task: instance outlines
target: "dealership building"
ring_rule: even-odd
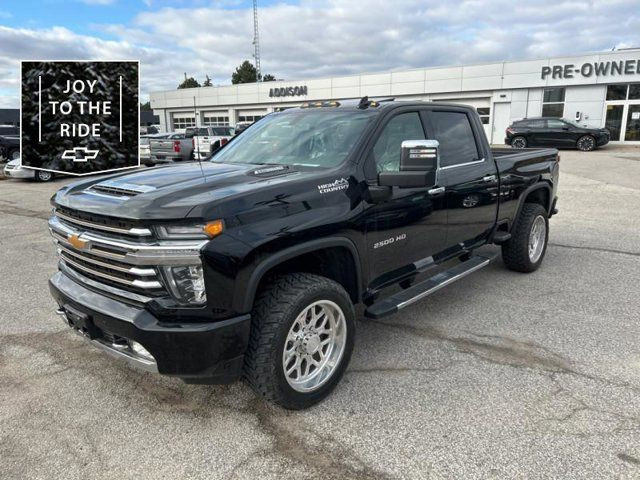
[[[491,143],[503,143],[505,129],[512,121],[526,117],[547,116],[563,117],[591,127],[607,127],[612,132],[612,141],[640,144],[640,48],[577,56],[459,66],[426,68],[325,78],[316,78],[152,92],[150,96],[152,110],[159,116],[162,131],[180,130],[190,126],[204,126],[235,125],[239,122],[252,122],[269,113],[297,106],[308,101],[352,99],[363,97],[393,97],[398,100],[442,101],[472,105],[477,109]]]

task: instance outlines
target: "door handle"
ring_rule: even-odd
[[[482,178],[483,182],[488,183],[490,183],[496,181],[496,175],[487,175]]]
[[[428,194],[432,196],[438,195],[444,193],[445,191],[445,187],[436,187],[428,190]]]

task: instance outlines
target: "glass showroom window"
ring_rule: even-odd
[[[565,88],[561,87],[557,87],[555,88],[545,88],[543,96],[542,117],[553,117],[562,118],[564,113]]]
[[[195,127],[196,123],[195,122],[195,117],[174,117],[173,120],[173,126],[174,130],[182,129],[186,129],[188,127]]]
[[[490,118],[490,107],[479,107],[481,108],[477,108],[477,112],[481,120],[482,124],[489,124]]]
[[[610,101],[621,100],[627,100],[627,95],[628,85],[624,84],[620,84],[616,85],[607,85],[607,91],[606,100]]]
[[[204,115],[203,125],[208,126],[228,126],[229,124],[229,117],[227,116],[216,116]]]
[[[640,84],[619,84],[615,85],[607,85],[607,94],[606,99],[607,101],[632,100],[640,100]]]

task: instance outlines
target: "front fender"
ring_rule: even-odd
[[[303,243],[286,248],[274,253],[270,251],[267,256],[256,251],[254,256],[255,260],[250,267],[241,271],[236,279],[236,287],[233,304],[238,306],[240,312],[249,312],[252,308],[257,290],[262,279],[270,270],[286,261],[308,253],[334,247],[342,247],[347,249],[352,256],[356,271],[358,293],[356,297],[360,298],[362,286],[362,275],[358,252],[354,243],[349,238],[336,236],[310,240]]]

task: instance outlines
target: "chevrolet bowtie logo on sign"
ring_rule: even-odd
[[[80,238],[79,235],[75,234],[71,234],[67,237],[69,242],[75,249],[80,250],[87,250],[89,247],[89,242]]]
[[[83,175],[135,167],[139,166],[138,148],[139,120],[139,63],[135,61],[97,62],[39,62],[23,61],[22,65],[21,102],[21,163],[23,167],[77,175]]]
[[[98,150],[91,150],[87,148],[83,147],[76,147],[73,149],[64,151],[61,157],[62,158],[67,160],[71,160],[75,162],[86,162],[90,160],[95,160],[99,152]]]

